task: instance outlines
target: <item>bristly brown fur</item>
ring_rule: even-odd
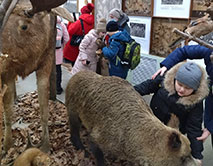
[[[14,163],[14,166],[50,166],[51,163],[50,160],[49,156],[45,153],[44,153],[38,149],[36,148],[31,148],[26,150],[19,156],[18,156]]]
[[[93,72],[84,71],[76,74],[69,81],[66,91],[66,103],[68,114],[78,114],[82,123],[89,132],[92,139],[104,152],[107,152],[121,159],[129,160],[138,165],[161,166],[189,166],[189,164],[196,166],[191,156],[190,141],[177,130],[166,126],[157,119],[153,114],[150,108],[142,98],[127,81],[117,77],[109,76],[101,76]],[[182,162],[187,157],[189,160]]]

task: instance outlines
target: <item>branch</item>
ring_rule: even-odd
[[[213,49],[213,45],[210,44],[202,40],[201,39],[194,36],[192,36],[179,30],[176,28],[174,28],[173,31],[174,32],[180,35],[185,39],[189,39],[194,41],[200,44],[201,45],[202,45],[208,48]]]

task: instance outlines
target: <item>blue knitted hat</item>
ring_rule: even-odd
[[[201,79],[202,75],[202,72],[199,66],[196,64],[192,62],[187,62],[183,64],[179,67],[179,68],[175,76],[175,79],[182,83],[183,84],[195,90],[197,90],[200,84]]]

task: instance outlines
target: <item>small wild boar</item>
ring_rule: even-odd
[[[96,158],[98,166],[104,165],[104,160],[102,151],[118,158],[128,160],[136,165],[149,166],[195,166],[197,165],[194,159],[192,158],[189,140],[177,130],[164,125],[154,115],[149,107],[142,98],[127,81],[117,77],[101,76],[93,72],[86,71],[82,71],[73,76],[69,82],[66,91],[66,104],[69,116],[69,120],[71,131],[71,140],[74,146],[78,149],[84,149],[84,148],[79,136],[80,120],[90,134],[92,145],[92,151]]]

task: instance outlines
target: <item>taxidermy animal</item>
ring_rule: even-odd
[[[69,81],[66,90],[65,103],[68,111],[71,136],[71,140],[74,146],[78,149],[85,150],[79,135],[80,121],[90,134],[91,148],[96,160],[96,164],[99,166],[104,166],[104,153],[109,153],[120,159],[127,160],[137,165],[145,166],[195,166],[197,165],[191,154],[190,143],[186,136],[182,135],[179,131],[173,128],[166,126],[155,117],[150,108],[138,93],[134,89],[131,84],[127,81],[117,77],[111,76],[102,76],[90,71],[77,72]]]
[[[4,122],[5,126],[4,143],[4,149],[7,151],[12,145],[12,132],[11,128],[12,122],[12,110],[14,102],[15,81],[15,77],[18,75],[23,78],[35,71],[36,72],[37,82],[38,98],[40,106],[41,120],[42,131],[41,136],[41,149],[45,151],[49,150],[48,116],[49,83],[49,79],[53,64],[55,54],[56,16],[53,12],[45,12],[35,13],[33,17],[28,17],[24,12],[32,8],[31,3],[30,5],[29,1],[20,0],[11,14],[4,28],[2,35],[2,53],[8,56],[0,56],[0,63],[2,70],[1,76],[2,80],[2,85],[7,85],[7,90],[5,94],[3,99],[4,107]]]
[[[187,27],[184,31],[186,33],[192,36],[194,36],[198,38],[201,36],[207,35],[209,33],[213,31],[213,21],[208,13],[204,17],[200,18],[197,19],[192,21]],[[186,39],[184,39],[180,37],[181,38],[179,38],[171,44],[170,45],[169,47],[172,48],[176,47],[179,44],[183,41]]]
[[[14,163],[14,166],[50,166],[51,162],[51,161],[49,157],[46,153],[44,153],[40,150],[36,148],[30,148],[26,150],[21,154],[21,155],[17,157]]]

